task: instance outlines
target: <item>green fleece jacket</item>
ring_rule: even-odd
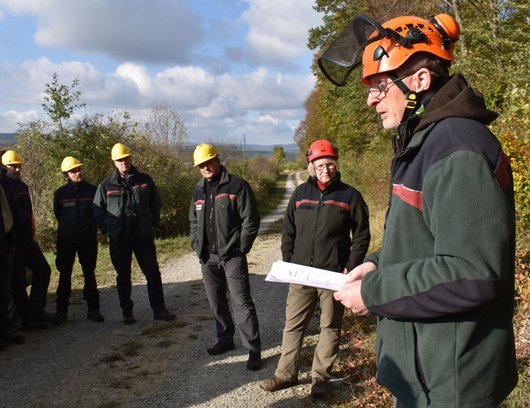
[[[486,127],[497,115],[486,109],[482,95],[470,88],[461,75],[455,75],[432,98],[421,116],[415,117],[400,127],[399,135],[403,148],[396,151],[392,167],[390,206],[387,215],[381,251],[365,258],[378,264],[377,270],[366,275],[362,282],[361,295],[369,311],[378,316],[377,343],[378,381],[409,408],[422,407],[445,408],[495,408],[517,384],[513,328],[515,236],[513,182],[509,162],[498,141]]]
[[[94,216],[101,231],[108,234],[111,241],[122,239],[134,240],[152,238],[154,234],[153,227],[157,225],[159,221],[162,202],[155,184],[150,176],[137,170],[134,166],[132,166],[127,181],[120,176],[119,172],[115,169],[112,175],[104,180],[98,185],[95,195],[93,205]]]

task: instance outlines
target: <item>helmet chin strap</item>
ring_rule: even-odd
[[[398,76],[395,72],[391,72],[387,74],[392,80],[404,94],[406,98],[406,105],[401,121],[401,123],[405,122],[410,117],[419,109],[421,105],[420,98],[420,94],[410,90]]]

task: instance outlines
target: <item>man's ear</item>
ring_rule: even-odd
[[[431,71],[426,68],[421,68],[412,76],[412,82],[410,86],[413,91],[417,93],[430,89],[433,80],[432,76]]]

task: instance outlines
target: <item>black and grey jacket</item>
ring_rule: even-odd
[[[250,185],[244,180],[227,172],[225,167],[221,165],[221,176],[214,195],[214,206],[217,243],[217,253],[221,260],[225,261],[237,253],[244,254],[249,252],[257,235],[260,223],[260,219],[256,199]],[[190,229],[190,244],[202,262],[206,262],[207,250],[205,243],[205,204],[206,200],[205,187],[206,180],[202,178],[197,184],[193,193],[189,211]]]
[[[284,261],[305,265],[342,273],[345,267],[350,270],[361,263],[369,247],[370,239],[368,207],[359,191],[341,181],[339,173],[337,178],[330,182],[324,191],[319,190],[314,177],[297,187],[290,200],[284,220],[281,249]]]
[[[96,191],[96,187],[85,181],[76,184],[68,180],[66,184],[57,189],[54,193],[53,207],[55,216],[58,222],[57,240],[74,244],[93,242],[97,241],[97,225],[93,215],[93,201]]]

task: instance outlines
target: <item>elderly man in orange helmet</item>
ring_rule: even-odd
[[[396,129],[389,204],[382,247],[351,272],[345,285],[335,293],[335,298],[358,315],[374,314],[378,316],[377,339],[377,380],[396,396],[396,407],[456,407],[492,408],[498,406],[517,384],[517,376],[513,328],[515,236],[513,181],[509,162],[499,142],[487,127],[498,115],[486,108],[483,96],[468,85],[462,74],[449,75],[455,44],[460,34],[459,24],[450,16],[442,13],[429,20],[412,16],[397,17],[381,25],[365,16],[358,16],[341,36],[322,55],[318,63],[325,76],[337,85],[342,85],[353,70],[362,64],[362,81],[368,88],[367,103],[379,114],[384,128]]]

